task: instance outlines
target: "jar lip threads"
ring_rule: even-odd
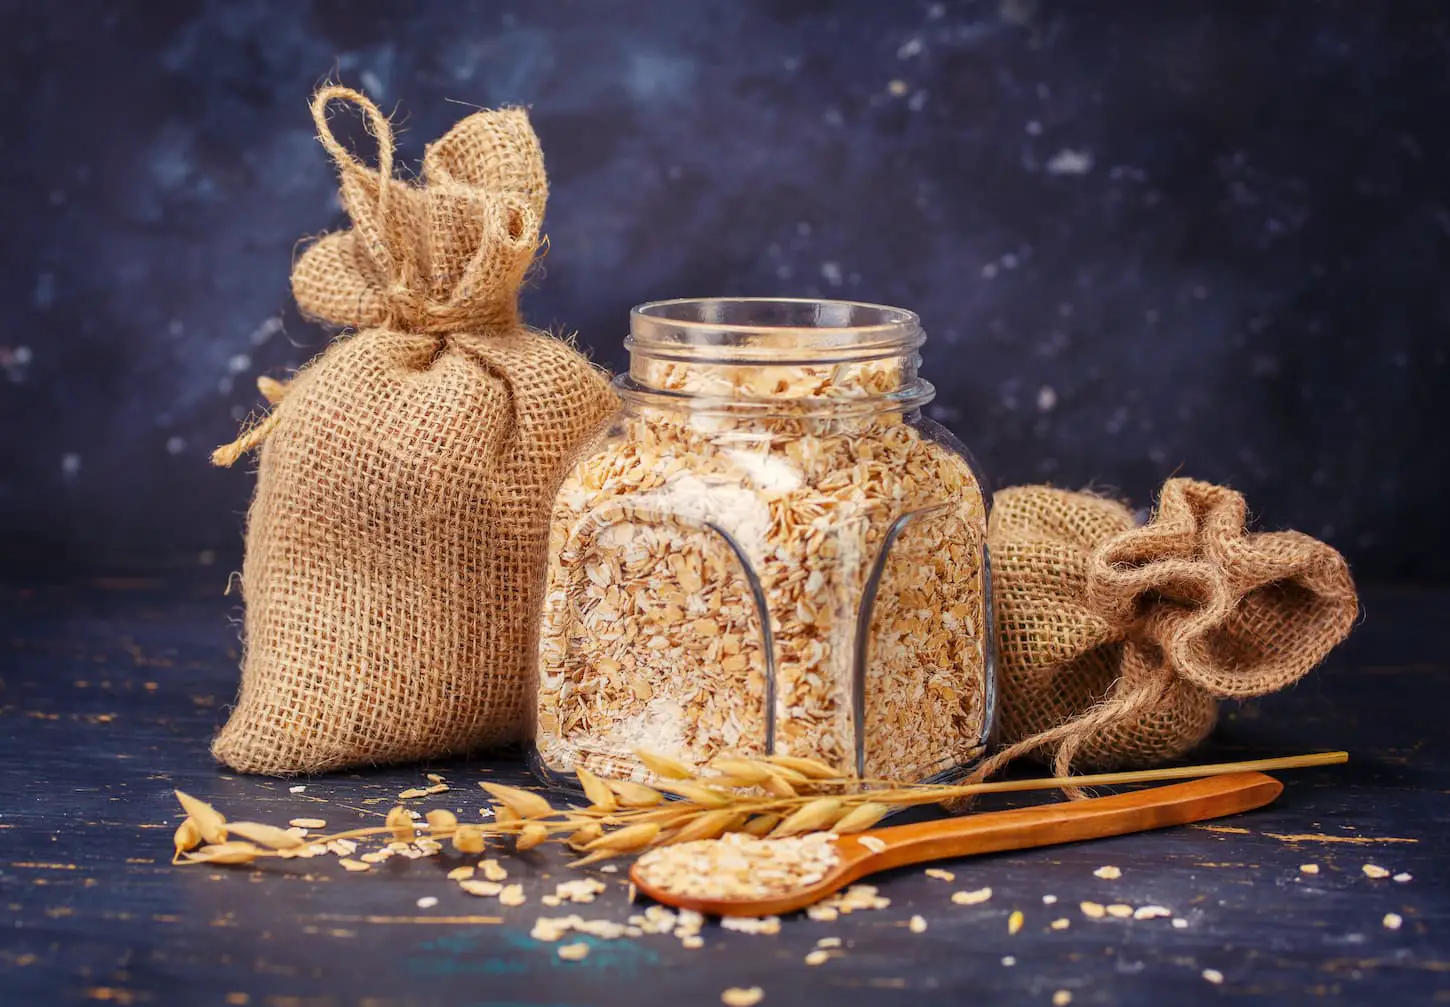
[[[861,302],[784,298],[688,298],[642,304],[633,309],[625,345],[630,354],[630,370],[614,380],[620,397],[643,405],[686,406],[693,412],[724,410],[770,415],[784,412],[792,415],[903,412],[919,409],[934,397],[934,387],[919,376],[919,349],[926,339],[916,314],[905,309]]]
[[[762,297],[758,298],[685,298],[644,303],[632,309],[626,349],[650,356],[667,354],[740,363],[755,362],[760,364],[825,363],[900,354],[920,347],[925,340],[918,316],[909,310],[864,302]]]

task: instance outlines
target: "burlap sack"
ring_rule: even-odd
[[[1006,746],[978,769],[983,777],[1023,753],[1052,758],[1057,776],[1074,769],[1141,768],[1180,756],[1204,740],[1214,725],[1220,700],[1268,694],[1300,679],[1348,634],[1358,612],[1357,596],[1346,563],[1334,549],[1300,532],[1251,533],[1245,530],[1246,506],[1242,495],[1225,488],[1182,478],[1164,484],[1156,511],[1146,525],[1138,526],[1131,511],[1112,500],[1040,486],[1015,487],[996,493],[988,527],[998,637],[1000,739]]]
[[[248,516],[244,569],[245,647],[240,697],[212,749],[217,759],[242,772],[290,774],[445,755],[517,739],[527,728],[528,643],[537,609],[550,500],[570,456],[617,406],[605,378],[565,342],[522,326],[517,291],[538,250],[547,186],[540,150],[524,111],[478,112],[428,147],[419,185],[392,179],[392,133],[378,109],[356,92],[332,86],[315,95],[312,107],[321,141],[335,160],[352,229],[325,236],[300,255],[292,274],[293,291],[304,313],[359,330],[338,340],[285,385],[263,383],[275,406],[265,420],[214,456],[223,465],[262,443],[256,492]],[[362,106],[379,146],[379,169],[366,168],[333,138],[325,112],[335,98]]]

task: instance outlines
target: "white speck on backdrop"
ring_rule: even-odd
[[[273,316],[266,319],[255,328],[249,335],[249,342],[256,347],[265,343],[273,336],[282,330],[283,326],[282,319],[278,316]]]
[[[831,261],[821,262],[820,270],[821,275],[827,282],[833,286],[841,286],[843,279],[843,275],[841,267],[838,262]]]
[[[922,39],[916,35],[901,44],[897,50],[897,57],[904,60],[909,59],[921,53],[924,49],[924,45]]]
[[[1065,148],[1053,156],[1046,164],[1046,170],[1048,174],[1058,176],[1084,175],[1090,172],[1093,166],[1093,155],[1088,151],[1079,151]]]
[[[165,446],[167,453],[174,456],[179,455],[185,450],[186,443],[184,438],[177,436],[171,436],[166,441]]]
[[[70,452],[62,455],[60,462],[61,469],[63,476],[69,479],[73,479],[80,473],[82,466],[82,458],[78,453]]]
[[[374,99],[380,101],[385,98],[385,89],[382,79],[371,69],[364,69],[360,74],[360,79],[365,93]]]

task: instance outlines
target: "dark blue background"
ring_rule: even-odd
[[[250,475],[209,469],[205,457],[257,403],[254,377],[299,365],[329,338],[291,308],[286,275],[297,239],[339,225],[332,171],[313,139],[306,97],[327,76],[365,88],[404,124],[403,153],[410,160],[472,105],[530,104],[553,178],[547,275],[526,301],[535,324],[576,328],[597,357],[617,366],[628,307],[645,299],[708,294],[828,295],[893,303],[919,310],[930,333],[925,369],[941,390],[932,411],[975,449],[995,485],[1036,480],[1119,489],[1142,503],[1162,478],[1179,472],[1240,487],[1266,527],[1298,526],[1345,549],[1362,579],[1446,580],[1446,423],[1436,407],[1450,383],[1450,118],[1450,12],[1432,2],[783,2],[162,2],[71,2],[0,6],[0,204],[4,236],[0,275],[0,563],[97,568],[236,562]]]

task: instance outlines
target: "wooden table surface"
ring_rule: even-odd
[[[0,1000],[6,1003],[341,1005],[714,1005],[725,987],[763,987],[765,1005],[1048,1004],[1067,990],[1073,1004],[1186,1004],[1255,999],[1270,1003],[1450,1003],[1450,917],[1444,881],[1450,754],[1446,733],[1450,593],[1372,591],[1364,624],[1326,667],[1286,694],[1245,705],[1226,718],[1203,760],[1348,748],[1349,766],[1285,773],[1286,793],[1271,808],[1204,826],[945,864],[958,875],[951,884],[909,869],[878,879],[891,907],[821,923],[788,917],[777,936],[753,936],[706,926],[704,948],[690,951],[669,935],[590,942],[588,958],[568,963],[528,934],[536,917],[569,914],[622,921],[631,911],[620,875],[596,874],[610,889],[592,904],[550,910],[538,901],[557,881],[579,876],[553,851],[504,857],[530,899],[517,909],[465,894],[442,876],[459,858],[395,859],[366,874],[346,874],[333,857],[277,863],[263,870],[169,867],[175,787],[212,801],[233,818],[321,817],[334,827],[377,822],[400,790],[441,772],[453,787],[438,803],[476,818],[482,778],[523,783],[527,776],[516,754],[291,781],[236,777],[213,764],[206,747],[235,693],[237,601],[193,580],[141,579],[0,586],[0,773],[0,879],[7,920],[0,952]],[[1088,920],[1077,907],[1082,900],[1165,905],[1181,920]],[[802,962],[819,937],[841,937],[844,953],[815,968]],[[954,906],[951,892],[988,886],[994,895],[982,905]],[[1365,877],[1369,862],[1412,875],[1408,882]],[[1093,876],[1102,864],[1122,870],[1116,881]],[[913,913],[930,922],[924,934],[906,928]],[[1013,936],[1006,923],[1016,908],[1026,925]],[[1387,912],[1404,919],[1396,931],[1382,924]]]

